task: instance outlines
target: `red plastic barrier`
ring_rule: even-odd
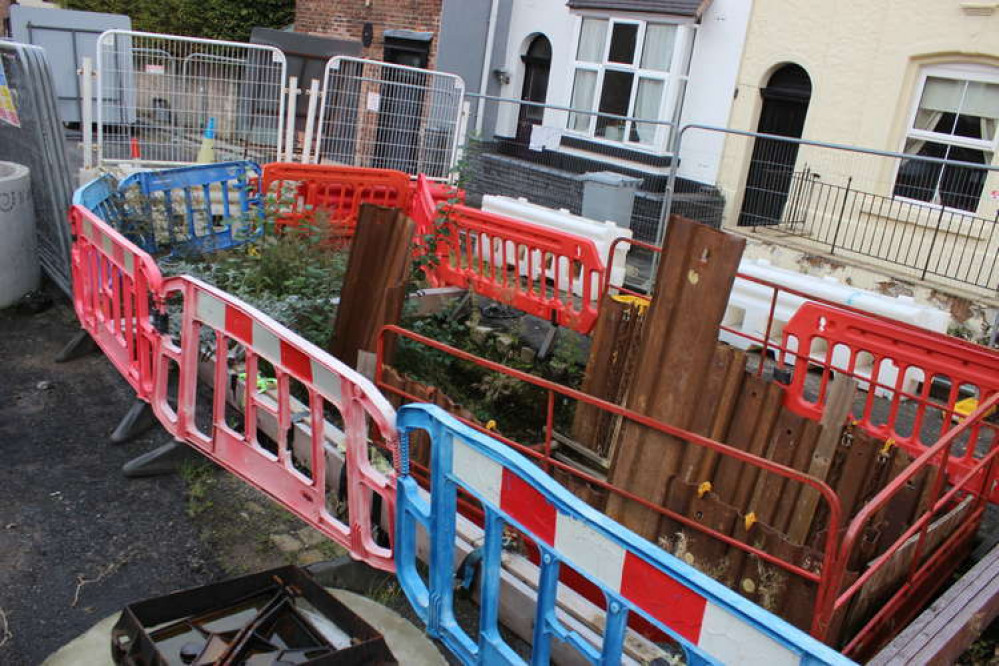
[[[151,320],[151,303],[159,297],[162,281],[160,271],[151,257],[83,206],[73,204],[69,211],[69,220],[75,239],[71,253],[74,307],[81,325],[135,390],[138,398],[148,401],[153,389],[153,358],[160,337]]]
[[[288,163],[271,163],[264,165],[261,186],[266,212],[276,211],[278,215],[278,226],[296,226],[304,222],[314,224],[316,212],[321,210],[339,237],[353,237],[360,205],[366,203],[407,209],[412,195],[410,177],[402,172],[386,169],[375,169],[329,165],[304,165]]]
[[[395,506],[395,468],[398,452],[393,410],[379,391],[367,380],[336,359],[248,305],[200,281],[185,276],[164,281],[163,292],[167,299],[182,297],[183,311],[179,344],[165,335],[159,347],[153,405],[156,416],[174,436],[190,443],[217,462],[267,494],[350,551],[352,556],[380,569],[394,571],[392,548],[380,546],[373,531],[372,509],[386,518],[388,535],[392,535]],[[392,456],[383,473],[376,468],[368,453],[380,447]],[[210,414],[198,413],[199,382],[210,398]],[[176,397],[171,396],[171,367],[177,367]],[[341,449],[346,471],[327,468],[342,459],[333,449]],[[335,496],[328,481],[339,475],[341,493]],[[228,400],[241,405],[242,413],[227,410]],[[273,439],[264,435],[261,423],[269,424]],[[235,365],[245,366],[245,377],[237,375]],[[372,504],[375,496],[381,497],[380,507]],[[345,503],[347,517],[339,517]]]
[[[961,340],[815,302],[808,302],[801,306],[785,326],[783,348],[795,347],[797,360],[784,403],[796,413],[815,419],[821,418],[830,371],[853,376],[858,373],[858,361],[863,360],[872,384],[866,395],[863,411],[854,417],[865,430],[905,448],[916,457],[922,453],[943,434],[927,422],[936,415],[944,428],[960,417],[954,410],[963,393],[971,393],[982,402],[999,391],[999,354]],[[964,450],[950,456],[946,471],[952,481],[968,471],[985,452],[975,449],[996,447],[999,442],[984,440],[993,434],[975,427],[970,429]],[[808,394],[809,365],[822,367],[817,394]],[[907,403],[913,412],[911,430],[900,430],[899,410]],[[888,398],[888,409],[874,410],[878,393]],[[946,398],[938,403],[933,398],[934,386],[946,392]],[[990,488],[990,501],[999,503],[999,490]],[[792,352],[785,351],[782,356],[786,361]]]
[[[449,204],[439,208],[436,273],[439,284],[473,289],[477,293],[587,334],[595,323],[605,267],[593,241],[556,230],[457,204]],[[426,208],[429,194],[423,192],[418,199],[418,207]]]

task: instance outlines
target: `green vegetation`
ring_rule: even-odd
[[[209,497],[211,490],[217,480],[215,466],[205,460],[198,460],[182,464],[178,472],[185,483],[187,492],[187,503],[186,510],[189,517],[196,517],[213,506],[213,502]]]
[[[436,387],[483,423],[494,419],[500,432],[522,443],[534,443],[542,439],[547,409],[547,391],[512,377],[491,371],[409,340],[401,339],[392,364],[400,371],[413,379]],[[586,360],[579,336],[570,330],[561,330],[549,357],[541,361],[523,350],[527,348],[519,324],[506,333],[479,335],[473,332],[480,323],[480,316],[473,299],[471,315],[463,318],[445,310],[429,316],[404,318],[403,327],[470,353],[576,389],[581,385]],[[559,431],[568,432],[574,412],[575,402],[556,397],[555,426]]]
[[[289,229],[280,235],[267,233],[251,243],[237,248],[188,257],[180,261],[160,262],[164,271],[174,275],[187,274],[209,283],[251,304],[320,347],[326,347],[332,335],[336,309],[335,301],[339,296],[346,271],[350,250],[327,242],[320,228],[304,227],[299,230]]]
[[[236,0],[61,0],[60,5],[67,9],[124,14],[130,15],[135,30],[236,41],[248,41],[252,27],[283,28],[294,21],[294,0],[255,0],[251,2],[240,2]]]

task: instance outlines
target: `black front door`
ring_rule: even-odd
[[[423,72],[410,69],[385,68],[383,72],[383,80],[387,85],[380,86],[381,95],[360,100],[378,113],[378,120],[373,167],[394,169],[413,174],[421,169],[420,152],[421,124],[426,115],[425,100],[427,77]],[[413,68],[427,68],[431,43],[429,34],[396,30],[384,32],[384,58],[385,62]]]
[[[774,139],[756,138],[754,144],[738,226],[774,225],[779,223],[795,176],[794,171],[799,144]],[[772,75],[767,87],[760,91],[763,101],[757,132],[795,138],[801,138],[810,98],[811,86],[807,73],[798,65],[786,65]]]
[[[531,43],[522,59],[525,69],[521,100],[542,103],[546,101],[551,59],[551,46],[549,40],[540,34]],[[529,105],[521,105],[519,109],[516,140],[521,143],[529,143],[532,126],[543,124],[544,107]]]

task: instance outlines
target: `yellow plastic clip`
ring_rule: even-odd
[[[757,521],[757,516],[756,518],[755,512],[750,512],[744,516],[744,522],[745,530],[748,532]]]
[[[491,419],[485,425],[486,430],[493,431],[497,430],[497,424],[495,420]]]
[[[879,453],[883,456],[888,456],[892,448],[896,445],[896,441],[893,437],[888,437],[885,441]]]
[[[255,257],[259,257],[260,253],[259,249],[256,245],[252,244],[248,244],[246,252],[248,256]]]
[[[631,295],[616,295],[611,298],[618,302],[634,306],[638,308],[639,313],[644,313],[651,303],[650,299],[641,296]]]
[[[702,498],[706,493],[711,492],[712,488],[711,482],[705,481],[698,486],[697,493],[698,498]]]

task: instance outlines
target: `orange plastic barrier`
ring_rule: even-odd
[[[922,454],[962,415],[954,408],[964,393],[971,393],[980,403],[999,391],[999,355],[981,346],[907,325],[876,318],[817,302],[807,302],[801,306],[784,328],[784,351],[795,342],[797,360],[785,397],[786,405],[798,414],[818,420],[822,414],[827,386],[831,372],[854,376],[861,356],[871,368],[871,381],[862,412],[853,416],[861,427],[893,444],[905,447],[914,457]],[[975,426],[969,430],[963,449],[949,456],[947,471],[952,482],[968,472],[996,442],[984,440],[996,437],[994,431]],[[810,365],[822,368],[817,390],[810,392],[807,384]],[[878,393],[888,398],[888,409],[876,409]],[[999,502],[999,489],[989,486],[988,494],[991,502]],[[899,420],[900,409],[913,411],[910,419]],[[889,386],[882,378],[887,375],[895,379]],[[782,357],[785,361],[793,352],[783,351]],[[944,396],[935,400],[934,393]]]
[[[436,248],[437,264],[435,270],[438,284],[473,289],[478,293],[583,333],[589,332],[595,323],[605,268],[593,241],[541,226],[483,211],[459,204],[447,204],[439,208],[437,220],[438,235]],[[426,208],[429,195],[425,191],[418,196],[416,208]]]
[[[412,194],[409,175],[399,171],[328,165],[304,165],[289,163],[270,163],[264,165],[260,191],[264,198],[265,212],[277,212],[278,226],[296,226],[303,223],[311,225],[321,221],[315,217],[320,211],[336,236],[347,238],[353,237],[360,205],[366,203],[408,209]]]
[[[81,325],[135,390],[138,398],[148,401],[152,392],[153,380],[153,358],[160,334],[152,324],[150,304],[158,301],[162,282],[160,271],[151,257],[82,205],[72,205],[69,212],[69,220],[75,239],[71,253],[74,307]]]
[[[395,468],[398,454],[394,412],[382,394],[366,379],[325,352],[238,299],[186,275],[163,282],[164,299],[183,298],[179,342],[164,335],[159,347],[152,404],[156,415],[166,429],[262,491],[350,551],[352,556],[380,569],[394,571],[392,548],[378,544],[375,528],[379,516],[385,517],[387,534],[392,535],[395,506]],[[199,413],[199,370],[209,379],[200,386],[210,397],[211,413]],[[384,473],[376,468],[379,448],[391,458],[383,462]],[[258,426],[268,420],[277,439],[266,436]],[[342,450],[343,469],[330,469],[329,463],[342,460],[333,450]],[[226,409],[230,398],[242,406],[242,414]],[[170,376],[176,368],[176,395],[172,394]],[[340,478],[338,494],[327,480]],[[232,366],[245,364],[242,378]]]

